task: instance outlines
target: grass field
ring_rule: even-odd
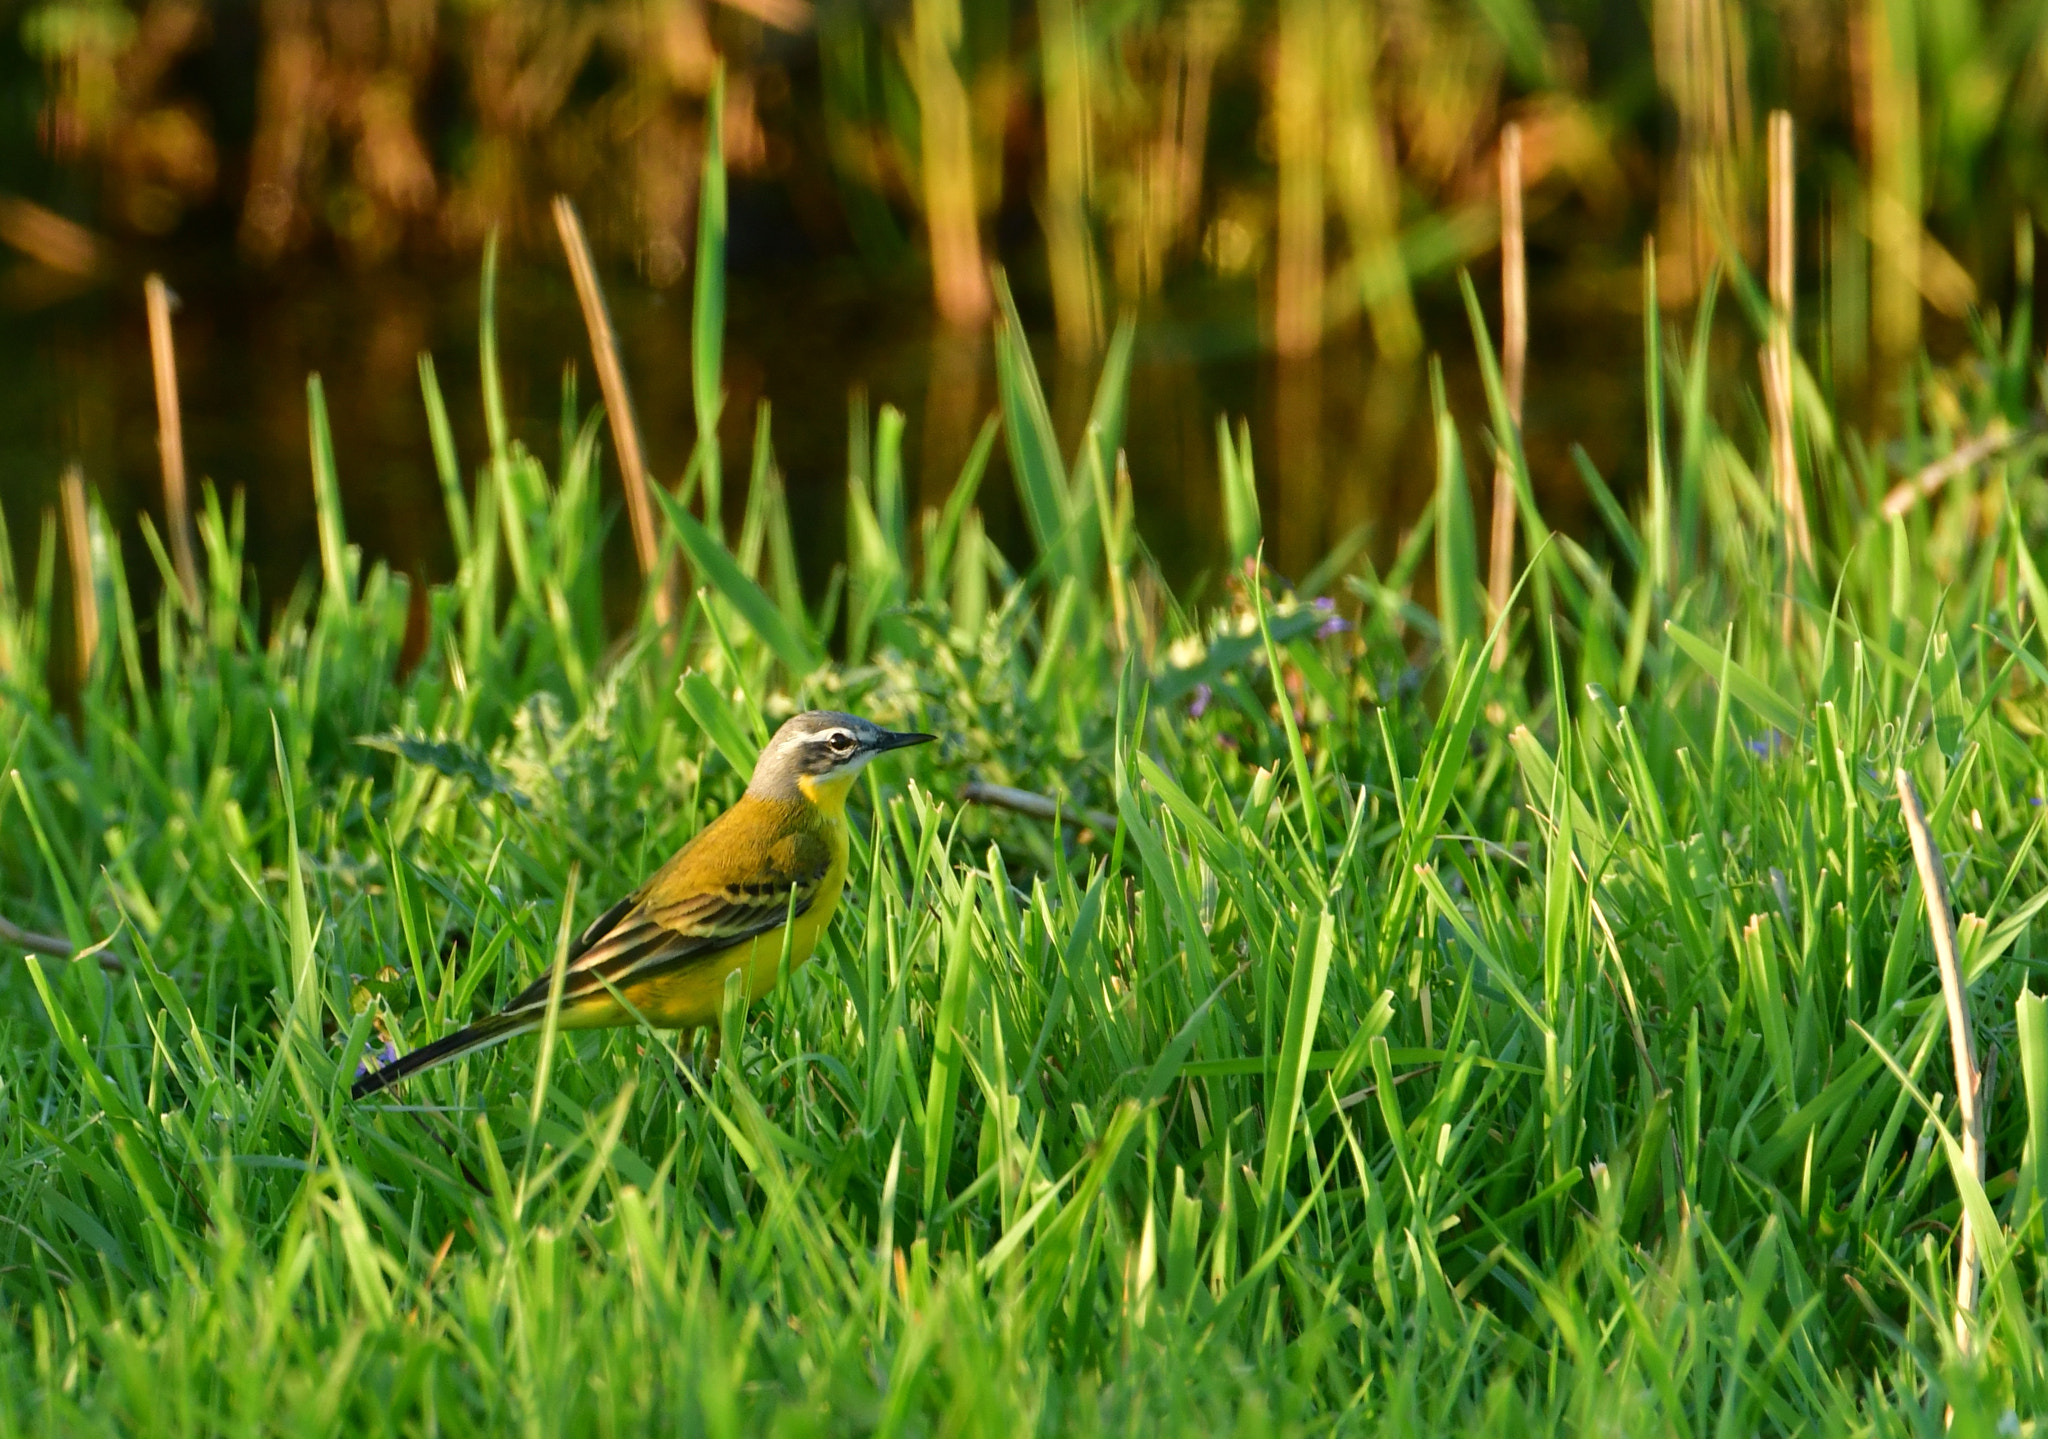
[[[1224,434],[1232,572],[1185,609],[1156,582],[1115,463],[1128,344],[1112,345],[1088,436],[1063,455],[1014,327],[997,334],[1003,410],[943,509],[908,515],[893,413],[856,425],[845,568],[823,597],[800,588],[764,416],[739,532],[721,536],[699,464],[656,519],[687,584],[675,624],[607,622],[602,418],[565,395],[561,453],[548,464],[505,438],[486,270],[484,357],[491,454],[459,457],[422,369],[460,574],[420,596],[348,547],[317,381],[308,389],[322,566],[280,611],[247,594],[237,507],[203,506],[201,590],[139,615],[104,521],[81,513],[86,586],[63,592],[50,529],[33,575],[0,572],[0,915],[80,956],[10,933],[0,1013],[0,1434],[579,1432],[1936,1434],[2032,1433],[2048,1391],[2041,1285],[2048,1170],[2048,1017],[2027,990],[2047,878],[2047,593],[2027,543],[2048,524],[2031,337],[1986,320],[1967,363],[1914,374],[1902,437],[1873,451],[1831,423],[1824,374],[1801,373],[1794,418],[1815,540],[1788,612],[1761,406],[1707,342],[1712,296],[1684,334],[1645,327],[1646,484],[1630,513],[1589,473],[1610,532],[1585,546],[1545,529],[1496,383],[1489,417],[1442,415],[1437,505],[1384,574],[1346,552],[1292,586],[1260,571],[1252,459]],[[852,892],[820,956],[744,1019],[728,1006],[723,1062],[706,1074],[668,1036],[627,1031],[512,1042],[357,1107],[346,1088],[364,1053],[434,1037],[543,972],[571,933],[728,803],[777,717],[814,704],[943,733],[944,743],[873,770],[856,807]],[[1968,1161],[1934,940],[1894,777],[1913,776],[1948,877],[1983,1083],[1984,1179]],[[1492,670],[1473,512],[1489,462],[1458,453],[1480,421],[1504,440],[1530,564]],[[1034,551],[1001,556],[984,539],[976,490],[998,444],[1020,491]],[[102,637],[72,704],[49,681],[58,606],[96,617]],[[1985,435],[1989,454],[1894,519],[1879,507],[1890,483]],[[959,802],[969,781],[1055,795],[1060,823]],[[1968,1212],[1984,1274],[1958,1330],[1959,1220]],[[697,396],[717,405],[719,332],[699,326]],[[1724,301],[1761,329],[1762,303],[1739,275]]]

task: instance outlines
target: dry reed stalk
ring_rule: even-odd
[[[1272,112],[1278,163],[1278,247],[1274,320],[1274,346],[1284,356],[1302,356],[1319,348],[1324,327],[1325,121],[1326,100],[1322,81],[1325,52],[1323,0],[1285,0],[1280,9],[1278,48],[1273,80]]]
[[[1777,355],[1772,370],[1772,464],[1778,480],[1778,503],[1785,513],[1788,548],[1806,565],[1812,564],[1812,532],[1806,523],[1806,493],[1798,481],[1798,456],[1792,447],[1792,327],[1796,265],[1796,233],[1792,203],[1792,117],[1785,111],[1772,111],[1772,127],[1769,131],[1769,160],[1772,164],[1772,197],[1769,201],[1769,270],[1772,281],[1772,309],[1777,312],[1772,325],[1772,352]]]
[[[1910,29],[1897,35],[1892,24],[1890,0],[1868,0],[1865,23],[1866,44],[1859,48],[1865,74],[1860,77],[1869,121],[1871,186],[1867,209],[1873,246],[1871,329],[1881,355],[1897,359],[1918,349],[1921,325],[1920,311],[1922,175],[1920,157],[1920,112],[1916,38]]]
[[[83,472],[75,461],[66,467],[61,484],[61,499],[72,582],[77,674],[81,687],[89,681],[99,641],[100,621]]]
[[[1174,185],[1174,217],[1177,234],[1191,231],[1199,217],[1211,95],[1215,68],[1235,27],[1235,10],[1227,6],[1210,5],[1197,8],[1187,19],[1182,40],[1182,61],[1186,75],[1178,106],[1168,123],[1173,132],[1173,155],[1176,166]]]
[[[1845,381],[1860,381],[1867,369],[1870,334],[1869,243],[1866,196],[1859,176],[1838,175],[1831,189],[1827,209],[1828,319],[1831,365],[1838,387]]]
[[[815,22],[815,8],[810,0],[721,0],[725,7],[758,20],[764,24],[792,34],[800,34],[812,28]]]
[[[915,87],[919,103],[922,185],[937,308],[947,323],[965,327],[981,325],[989,315],[993,297],[982,252],[975,181],[970,100],[955,57],[964,29],[959,0],[912,0],[912,28]]]
[[[1679,136],[1669,179],[1660,202],[1665,302],[1674,303],[1692,298],[1717,258],[1716,230],[1723,230],[1739,249],[1746,249],[1747,229],[1739,178],[1752,146],[1752,109],[1748,89],[1748,53],[1740,8],[1731,0],[1656,0],[1653,11],[1655,64],[1661,86],[1669,96],[1678,119]]]
[[[1792,347],[1791,334],[1794,318],[1796,266],[1794,188],[1794,137],[1792,117],[1786,110],[1773,110],[1768,120],[1768,254],[1769,288],[1776,318],[1775,341],[1789,365]]]
[[[1149,136],[1118,126],[1117,115],[1092,108],[1090,122],[1108,124],[1120,137],[1109,149],[1119,156],[1135,152],[1135,163],[1127,173],[1104,177],[1125,199],[1102,208],[1101,223],[1108,234],[1115,288],[1126,299],[1152,294],[1162,285],[1174,249],[1196,233],[1202,214],[1202,187],[1215,68],[1235,36],[1240,16],[1235,0],[1191,0],[1177,21],[1160,28],[1156,36],[1165,45],[1165,71],[1151,101],[1158,111]],[[1096,15],[1097,45],[1115,53],[1133,34],[1132,26],[1102,16],[1102,7],[1075,7],[1078,15]],[[1048,111],[1052,102],[1048,77]]]
[[[1215,70],[1237,34],[1240,16],[1236,0],[1198,0],[1186,7],[1176,40],[1175,79],[1164,92],[1153,177],[1147,184],[1147,207],[1135,291],[1145,294],[1162,283],[1168,250],[1195,233],[1201,218],[1204,173]]]
[[[102,243],[92,231],[40,205],[15,195],[0,194],[0,239],[46,267],[70,276],[83,277],[92,275],[102,263]]]
[[[200,601],[193,547],[182,438],[182,423],[175,353],[171,327],[169,291],[161,276],[153,273],[145,279],[145,295],[159,424],[159,446],[167,527],[172,560],[188,613],[197,615]]]
[[[1503,306],[1502,377],[1511,420],[1519,431],[1522,419],[1528,333],[1526,264],[1523,217],[1522,140],[1519,124],[1509,123],[1501,131],[1499,164]],[[1494,477],[1488,590],[1495,618],[1507,607],[1512,585],[1515,510],[1514,477],[1505,442],[1497,459]],[[1491,666],[1497,671],[1507,662],[1507,629],[1503,625],[1496,636]]]
[[[1190,83],[1185,42],[1180,45],[1160,89],[1157,129],[1138,156],[1135,167],[1137,200],[1106,217],[1116,287],[1123,296],[1147,296],[1159,287],[1169,249],[1179,235],[1182,211],[1179,195],[1184,163],[1180,138]]]
[[[642,444],[609,312],[577,212],[567,196],[555,196],[553,214],[573,278],[591,342],[593,356],[618,457],[633,540],[643,579],[654,579],[660,558]],[[665,626],[673,613],[669,586],[663,578],[656,583],[653,604],[657,622]]]
[[[1101,285],[1089,215],[1092,160],[1089,59],[1082,17],[1075,0],[1039,0],[1046,141],[1045,227],[1057,333],[1063,350],[1072,355],[1091,355],[1101,343],[1103,324]]]
[[[1790,114],[1782,109],[1771,112],[1768,124],[1768,223],[1767,256],[1768,284],[1773,313],[1770,343],[1785,376],[1791,373],[1796,278],[1793,131]],[[1789,471],[1782,465],[1777,473],[1782,502]],[[1773,431],[1774,455],[1781,437],[1789,446],[1789,434],[1782,437]]]
[[[1788,111],[1775,110],[1768,119],[1768,279],[1773,315],[1770,339],[1762,354],[1774,482],[1784,533],[1785,559],[1782,630],[1785,642],[1790,644],[1794,625],[1798,568],[1812,561],[1811,539],[1803,490],[1797,469],[1793,422],[1794,329],[1796,280],[1793,124]]]
[[[1930,831],[1917,789],[1904,767],[1896,769],[1896,784],[1926,904],[1948,1018],[1960,1116],[1963,1124],[1962,1160],[1981,1186],[1984,1174],[1983,1140],[1985,1125],[1980,1103],[1981,1073],[1977,1064],[1968,996],[1958,959],[1956,936],[1941,857]],[[1966,1205],[1960,1221],[1957,1293],[1954,1332],[1959,1349],[1970,1350],[1969,1320],[1976,1308],[1981,1262],[1974,1228]]]
[[[1328,118],[1328,180],[1347,223],[1353,255],[1352,265],[1378,350],[1391,359],[1410,359],[1421,351],[1422,337],[1407,269],[1400,249],[1400,177],[1394,164],[1386,127],[1374,104],[1374,71],[1383,48],[1375,5],[1369,0],[1353,0],[1328,11],[1326,78],[1335,100]]]

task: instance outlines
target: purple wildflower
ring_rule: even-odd
[[[1213,698],[1213,692],[1210,685],[1204,682],[1197,684],[1189,704],[1188,713],[1190,717],[1198,719],[1205,713]]]
[[[366,1054],[357,1067],[356,1076],[360,1077],[377,1069],[381,1069],[395,1062],[399,1056],[394,1042],[387,1041],[374,1055]],[[374,1058],[375,1064],[370,1063]]]
[[[1350,623],[1342,617],[1333,615],[1321,623],[1315,632],[1317,638],[1324,639],[1346,632],[1351,628]]]

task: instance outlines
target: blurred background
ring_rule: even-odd
[[[1081,429],[1102,347],[1123,312],[1140,319],[1127,441],[1141,530],[1171,578],[1191,583],[1222,560],[1214,427],[1219,413],[1249,420],[1273,559],[1285,574],[1366,526],[1371,554],[1389,555],[1432,484],[1426,356],[1441,352],[1455,410],[1470,424],[1483,413],[1456,272],[1468,266],[1498,327],[1498,135],[1509,119],[1522,127],[1531,285],[1527,437],[1539,495],[1557,525],[1587,513],[1568,446],[1577,441],[1625,496],[1641,475],[1642,241],[1656,237],[1660,305],[1687,313],[1721,252],[1762,261],[1766,111],[1784,106],[1796,120],[1800,352],[1852,422],[1897,427],[1895,380],[1918,354],[1960,351],[1973,306],[2005,303],[2048,183],[2048,0],[215,0],[0,0],[0,503],[25,577],[64,463],[78,459],[128,544],[134,510],[158,505],[155,416],[141,278],[160,270],[174,291],[188,464],[195,478],[245,493],[264,595],[280,599],[314,551],[303,378],[325,375],[351,533],[372,556],[438,579],[451,568],[414,358],[435,353],[467,466],[483,453],[475,363],[478,256],[494,230],[504,247],[499,324],[516,431],[552,462],[566,364],[594,402],[588,345],[547,205],[564,192],[580,207],[611,301],[655,474],[673,482],[690,454],[689,313],[705,109],[720,64],[732,181],[725,452],[736,506],[759,401],[767,400],[811,575],[840,553],[850,394],[903,409],[914,501],[943,496],[993,402],[990,266],[1008,273],[1065,437]],[[985,490],[993,540],[1025,552],[1000,479]],[[1754,356],[1730,306],[1725,344]]]

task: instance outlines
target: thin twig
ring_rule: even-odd
[[[99,641],[100,624],[82,468],[74,461],[65,470],[61,484],[62,505],[72,580],[77,674],[81,687],[89,681]]]
[[[962,786],[960,794],[963,801],[1004,808],[1041,820],[1050,821],[1060,817],[1081,822],[1098,831],[1113,832],[1117,824],[1116,818],[1103,812],[1082,807],[1066,806],[1051,797],[1012,787],[975,781],[971,781]]]
[[[598,279],[591,253],[573,203],[564,195],[554,197],[553,213],[582,309],[620,466],[632,535],[643,578],[655,578],[659,554],[642,444],[609,312]],[[654,611],[657,622],[665,627],[673,610],[665,577],[655,585]]]
[[[0,945],[66,960],[83,957],[80,951],[68,941],[62,938],[25,930],[0,917]],[[112,973],[126,973],[127,966],[123,958],[108,951],[103,942],[82,953],[96,959],[102,969]]]
[[[196,616],[199,606],[199,591],[191,535],[177,369],[171,326],[171,295],[160,274],[148,275],[144,285],[159,424],[159,444],[167,528],[172,559],[187,611]]]
[[[0,917],[0,943],[55,957],[69,959],[74,952],[74,947],[65,939],[22,929]]]
[[[1967,992],[1957,956],[1957,943],[1941,857],[1933,839],[1913,780],[1902,766],[1896,770],[1897,787],[1925,899],[1947,1011],[1962,1128],[1963,1159],[1978,1184],[1982,1185],[1984,1120],[1980,1104],[1980,1080]],[[1960,1223],[1955,1335],[1959,1349],[1970,1350],[1969,1319],[1975,1312],[1980,1273],[1979,1243],[1966,1205]]]
[[[1499,166],[1503,303],[1502,376],[1510,417],[1518,430],[1522,419],[1528,333],[1526,263],[1523,217],[1522,140],[1519,124],[1508,123],[1501,132]],[[1495,617],[1509,602],[1512,580],[1515,508],[1514,479],[1506,445],[1502,447],[1496,463],[1490,533],[1489,596]],[[1508,639],[1507,627],[1499,628],[1491,665],[1496,671],[1506,663]]]
[[[1922,500],[1930,497],[1951,479],[2019,442],[2043,434],[2043,426],[2039,422],[2017,429],[2000,417],[1992,420],[1983,433],[1922,468],[1914,476],[1900,482],[1887,493],[1880,509],[1887,519],[1899,518]]]
[[[0,194],[0,240],[18,249],[38,263],[64,274],[79,277],[90,276],[101,267],[104,245],[92,231],[43,206],[12,194]]]

